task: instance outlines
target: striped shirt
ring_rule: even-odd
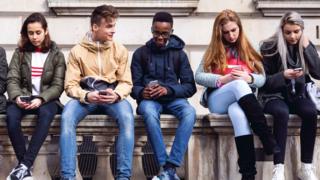
[[[31,68],[32,87],[32,95],[39,95],[40,93],[41,81],[41,77],[43,73],[43,70],[44,64],[46,60],[49,53],[50,52],[44,53],[43,53],[39,50],[35,50],[37,51],[32,53]]]

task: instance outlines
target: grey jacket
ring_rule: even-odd
[[[4,94],[6,90],[6,84],[8,68],[8,64],[7,63],[5,50],[1,47],[0,48],[0,113],[5,113],[6,109],[6,98]]]
[[[197,69],[195,75],[195,79],[196,83],[205,87],[201,97],[200,104],[204,106],[205,107],[207,107],[207,96],[213,91],[217,89],[216,84],[217,79],[223,75],[210,73],[204,71],[204,61],[202,60]],[[248,85],[252,88],[257,88],[262,87],[265,82],[265,74],[263,73],[264,74],[251,73],[251,74],[253,78],[253,83],[252,83]]]

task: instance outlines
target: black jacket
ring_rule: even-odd
[[[158,101],[168,101],[173,100],[177,98],[187,98],[192,96],[196,92],[196,88],[192,69],[191,69],[188,58],[186,54],[183,50],[185,44],[180,38],[172,34],[168,43],[164,48],[158,48],[155,44],[153,39],[149,40],[145,45],[139,48],[134,52],[132,60],[131,69],[132,76],[133,82],[133,87],[131,95],[139,103],[142,99],[142,92],[144,88],[150,81],[154,80],[158,80],[159,84],[167,88],[168,92],[168,95],[159,98]]]
[[[277,53],[272,56],[263,56],[263,65],[265,70],[266,76],[266,81],[263,87],[259,89],[259,98],[262,102],[264,104],[270,100],[275,98],[286,99],[290,98],[289,91],[291,84],[290,80],[285,79],[283,72],[284,70],[279,53]],[[310,76],[316,79],[320,79],[320,59],[316,49],[314,45],[310,41],[310,44],[305,48],[303,53],[305,60],[306,65],[308,68]],[[298,91],[302,92],[297,94],[300,96],[304,96],[305,94],[304,89],[305,91],[305,82],[308,82],[309,79],[308,74],[297,79],[295,85]],[[273,53],[271,52],[264,52],[263,49],[268,49],[268,43],[264,43],[261,47],[261,51],[262,55]],[[271,49],[274,53],[277,49]]]
[[[6,82],[7,78],[8,66],[6,58],[6,54],[4,49],[0,47],[0,113],[4,113],[6,110],[6,96],[5,98],[4,94],[6,91]]]

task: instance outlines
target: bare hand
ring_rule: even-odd
[[[116,93],[115,93],[113,89],[108,88],[108,89],[105,90],[106,94],[107,95],[104,95],[100,94],[99,97],[99,102],[101,103],[105,103],[110,104],[114,103],[120,99],[119,95]]]
[[[151,98],[151,93],[152,87],[148,87],[148,86],[144,88],[142,93],[143,99],[151,99],[152,97]]]
[[[16,103],[20,108],[25,109],[30,103],[29,102],[25,102],[21,101],[20,97],[19,95],[16,99]]]
[[[222,84],[226,84],[234,80],[235,79],[231,74],[228,74],[221,76],[219,79]]]
[[[305,73],[302,71],[296,71],[292,69],[285,69],[283,73],[285,78],[288,79],[295,79],[303,75]]]
[[[158,85],[155,86],[151,89],[150,94],[151,98],[154,98],[155,99],[165,95],[167,95],[168,92],[166,88],[162,86]]]
[[[88,93],[87,94],[87,101],[90,103],[99,103],[100,101],[99,102],[100,96],[98,91],[92,91]]]
[[[248,83],[252,83],[252,78],[249,74],[248,72],[240,70],[234,69],[233,69],[230,74],[231,74],[234,79],[240,79],[244,80]]]
[[[29,105],[24,108],[27,110],[35,109],[40,107],[42,103],[42,99],[40,98],[35,98],[29,103],[31,104],[27,104]]]

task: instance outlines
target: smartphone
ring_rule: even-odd
[[[292,70],[296,71],[302,71],[304,69],[300,67],[301,68],[296,68]]]
[[[106,91],[102,90],[100,92],[99,90],[99,95],[109,95],[111,94]]]
[[[20,96],[20,100],[23,102],[30,103],[32,99],[32,97],[30,96]]]
[[[153,80],[148,83],[148,87],[152,87],[158,84],[158,80]]]
[[[227,68],[232,69],[242,70],[242,66],[240,65],[227,65]]]

